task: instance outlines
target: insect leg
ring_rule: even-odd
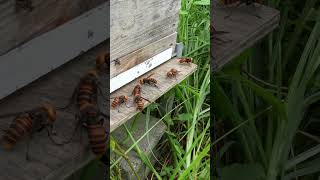
[[[30,160],[29,149],[30,144],[32,137],[32,135],[29,135],[28,138],[27,142],[27,146],[26,149],[27,147],[26,152],[26,160],[29,161]]]
[[[159,89],[160,89],[159,86],[158,86],[155,84],[153,84],[153,86]]]
[[[96,87],[98,88],[98,90],[103,98],[103,99],[107,100],[108,99],[104,94],[100,86]]]
[[[51,133],[49,133],[53,130],[52,129],[47,127],[46,129],[47,131],[48,136],[52,142],[56,145],[60,145],[58,146],[63,145],[66,143],[62,143],[60,142],[61,143],[58,142],[53,138]]]
[[[81,124],[81,122],[77,116],[76,117],[77,121],[78,120],[76,124],[76,126],[73,132],[72,133],[71,137],[66,141],[62,142],[66,144],[67,144],[71,142],[75,135],[77,131]]]
[[[125,105],[127,108],[133,107],[132,106],[128,106],[128,104],[126,102]]]
[[[69,101],[64,107],[58,107],[55,109],[60,110],[64,110],[68,108],[75,102],[77,94],[78,94],[79,84],[78,84],[76,88],[75,88]]]

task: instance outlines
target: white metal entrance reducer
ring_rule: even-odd
[[[134,80],[140,76],[150,71],[165,62],[171,59],[173,55],[173,49],[172,47],[168,49],[139,64],[132,68],[114,77],[110,80],[110,93],[111,93],[125,85]]]

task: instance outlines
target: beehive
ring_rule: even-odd
[[[115,97],[121,95],[130,95],[133,88],[137,83],[140,78],[145,77],[152,74],[158,81],[160,88],[144,87],[145,95],[149,100],[154,101],[191,74],[196,69],[196,65],[185,66],[181,66],[175,58],[175,54],[180,5],[181,1],[177,0],[110,0],[110,54],[110,87],[111,97]],[[135,107],[120,110],[121,114],[116,110],[111,110],[110,119],[110,127],[112,131],[122,124],[137,113]],[[175,81],[166,78],[166,73],[172,68],[179,69],[181,72]]]

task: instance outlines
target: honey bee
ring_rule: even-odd
[[[16,117],[5,132],[3,136],[3,148],[7,150],[11,150],[15,144],[25,137],[28,136],[32,138],[32,135],[45,129],[48,131],[48,134],[51,138],[50,130],[53,131],[53,125],[56,119],[56,111],[54,107],[50,105],[45,105],[38,107],[28,111],[3,115],[0,118],[12,116],[16,116]],[[28,143],[26,157],[26,159],[29,159],[29,141]],[[58,143],[57,143],[57,145],[63,145]]]
[[[173,68],[171,70],[167,72],[167,77],[170,78],[176,78],[177,74],[181,71],[179,71]]]
[[[106,69],[107,63],[107,61],[109,61],[110,54],[106,52],[102,52],[104,53],[101,53],[97,56],[96,61],[96,69],[99,69],[97,70],[102,71],[104,69]]]
[[[129,97],[124,95],[120,95],[122,96],[115,97],[111,105],[112,108],[114,109],[121,106],[123,104],[127,104],[129,99]],[[119,112],[119,109],[118,110]]]
[[[153,74],[149,75],[148,77],[140,79],[140,81],[139,81],[141,85],[146,84],[151,85],[149,86],[153,86],[159,88],[157,85],[157,80],[155,78],[151,78],[151,77]]]
[[[185,58],[181,58],[179,59],[179,63],[183,64],[186,63],[187,64],[191,64],[192,60],[192,58],[190,57],[183,57]]]

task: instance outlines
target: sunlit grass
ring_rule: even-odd
[[[197,178],[202,179],[209,179],[210,173],[210,157],[209,153],[210,147],[210,101],[209,97],[210,89],[210,57],[209,53],[210,39],[209,29],[210,21],[210,0],[195,1],[191,0],[182,0],[181,9],[179,15],[180,16],[177,41],[184,43],[184,49],[183,56],[193,57],[193,63],[197,64],[198,68],[196,72],[166,94],[160,99],[159,103],[155,103],[146,108],[146,126],[148,126],[149,115],[158,116],[160,120],[156,124],[151,127],[146,127],[146,131],[144,135],[138,139],[134,139],[129,128],[125,126],[129,138],[134,142],[132,146],[124,152],[119,151],[118,142],[112,141],[112,148],[117,151],[120,158],[116,159],[111,162],[111,169],[112,179],[121,179],[120,171],[118,165],[121,157],[126,159],[125,154],[134,149],[142,160],[151,171],[149,178],[152,179],[193,179]],[[154,166],[150,161],[150,159],[141,152],[138,143],[143,137],[149,136],[149,132],[162,120],[167,127],[165,134],[157,148],[160,155],[158,161]]]
[[[277,8],[281,11],[281,22],[279,28],[267,37],[264,42],[239,56],[235,61],[240,63],[245,70],[263,80],[258,82],[253,80],[240,70],[240,66],[235,65],[226,68],[216,76],[213,86],[215,94],[214,102],[216,106],[215,112],[219,123],[224,125],[225,133],[220,134],[215,143],[220,145],[220,149],[224,149],[224,155],[214,160],[219,161],[218,174],[223,179],[231,179],[235,177],[240,177],[248,180],[257,179],[275,180],[280,179],[318,179],[320,170],[319,166],[320,152],[318,137],[315,133],[314,127],[319,127],[320,117],[318,113],[320,88],[316,85],[319,78],[320,52],[320,17],[319,2],[315,0],[300,1],[278,0],[270,0],[266,2],[271,6]],[[253,53],[256,49],[260,49],[259,60],[254,58]],[[265,84],[271,84],[274,88],[266,87]],[[257,63],[267,64],[262,66]],[[301,129],[304,130],[301,137]]]

